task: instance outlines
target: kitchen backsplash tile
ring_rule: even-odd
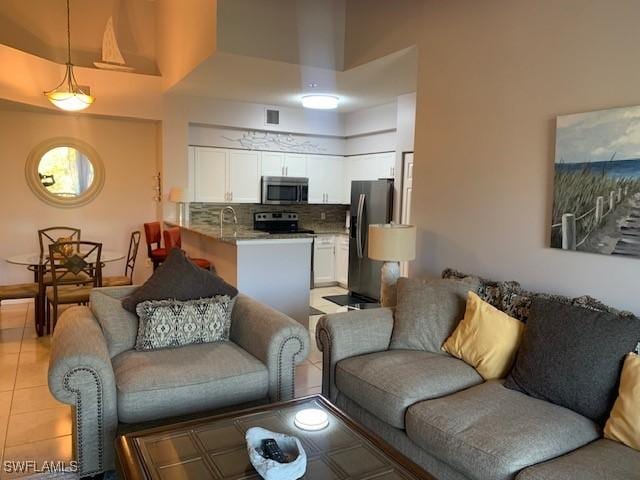
[[[300,228],[312,228],[316,226],[325,229],[344,229],[346,216],[350,208],[348,205],[327,205],[319,204],[297,205],[284,205],[240,204],[231,204],[236,212],[239,225],[253,228],[253,214],[257,212],[296,212],[299,216]],[[190,221],[196,224],[219,225],[219,211],[229,204],[219,203],[190,203]],[[325,218],[321,219],[324,212]]]

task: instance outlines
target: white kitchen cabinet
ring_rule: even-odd
[[[315,240],[314,245],[314,282],[316,286],[335,282],[335,247],[334,236],[328,235],[318,235]]]
[[[351,182],[355,180],[376,180],[382,178],[395,178],[395,152],[383,152],[385,153],[358,155],[345,157],[343,179],[343,191],[342,195],[346,204],[351,202],[350,194],[351,186]]]
[[[284,175],[290,177],[307,177],[307,156],[300,154],[294,154],[286,153],[284,161]]]
[[[323,155],[309,155],[307,158],[307,172],[309,180],[309,203],[317,204],[321,203],[332,204],[339,204],[344,203],[344,184],[342,180],[344,175],[343,166],[344,158],[339,156]]]
[[[276,176],[303,177],[307,177],[307,159],[306,155],[277,152],[260,152],[262,161],[261,176]]]
[[[226,150],[200,147],[190,147],[193,160],[193,176],[194,200],[197,202],[214,202],[218,203],[227,201],[227,170],[228,154]]]
[[[192,182],[194,190],[194,201],[200,202],[223,203],[227,202],[240,203],[258,203],[260,188],[260,165],[259,152],[251,151],[234,150],[206,147],[191,147],[193,155],[193,174]]]
[[[261,152],[261,165],[262,163],[261,172],[262,176],[285,176],[285,154],[281,152]]]
[[[260,165],[259,152],[255,151],[249,151],[233,150],[229,152],[228,167],[228,183],[229,201],[236,203],[259,203],[260,199]]]
[[[339,235],[335,237],[335,281],[342,286],[346,288],[348,284],[349,248],[349,237],[346,235]]]

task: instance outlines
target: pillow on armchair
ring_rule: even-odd
[[[170,299],[183,301],[214,297],[220,295],[234,298],[238,292],[236,288],[226,282],[216,274],[201,268],[188,259],[184,251],[174,247],[169,253],[166,260],[157,269],[147,281],[130,295],[122,300],[122,307],[132,313],[136,313],[136,308],[139,303],[151,300],[166,300]]]
[[[136,350],[152,350],[228,340],[230,331],[232,309],[235,300],[226,295],[185,301],[169,300],[152,300],[139,303],[136,310],[139,318],[139,325],[137,338],[135,346]]]

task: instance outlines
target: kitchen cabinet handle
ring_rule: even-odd
[[[285,169],[285,175],[288,176],[288,166],[286,166]]]

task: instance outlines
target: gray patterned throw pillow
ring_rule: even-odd
[[[139,303],[135,309],[139,318],[138,333],[135,346],[136,350],[151,350],[212,342],[229,339],[231,316],[234,300],[230,297],[226,295],[200,299],[184,301],[172,300],[152,300]]]

